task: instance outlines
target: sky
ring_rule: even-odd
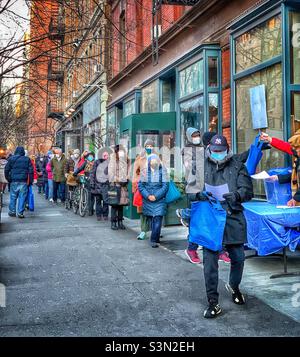
[[[17,15],[4,13],[0,15],[0,47],[5,45],[8,39],[14,38],[15,41],[23,39],[24,34],[29,28],[29,16],[28,7],[26,4],[25,0],[12,0],[12,7],[9,9]],[[22,72],[22,68],[20,68],[15,72],[20,76]],[[12,81],[10,79],[7,85],[12,85],[12,83],[16,83],[18,81]],[[4,0],[1,1],[4,3]]]

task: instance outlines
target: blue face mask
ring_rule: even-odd
[[[147,154],[150,155],[152,152],[152,148],[145,148]]]
[[[87,160],[91,162],[93,161],[93,156],[88,156]]]
[[[220,161],[224,160],[227,155],[227,149],[226,151],[220,152],[211,152],[211,156],[214,160],[219,161]]]

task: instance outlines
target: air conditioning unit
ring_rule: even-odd
[[[157,38],[157,37],[161,36],[162,32],[162,25],[157,25],[159,26],[154,26],[151,31],[151,37]]]
[[[98,64],[94,66],[94,69],[95,73],[101,73],[103,69],[103,68],[102,64]]]

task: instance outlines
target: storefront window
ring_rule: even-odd
[[[218,59],[215,57],[209,57],[208,60],[208,79],[209,81],[208,86],[211,87],[217,87],[218,85]]]
[[[203,90],[204,85],[203,74],[203,60],[201,60],[179,72],[180,90],[180,97],[183,97],[191,94],[195,92]]]
[[[172,104],[172,82],[163,81],[162,84],[162,111],[165,112],[170,112],[172,109],[173,111]]]
[[[266,99],[268,123],[268,134],[277,138],[283,138],[283,115],[282,92],[282,71],[281,64],[279,64],[243,78],[236,82],[236,109],[237,131],[237,147],[239,154],[249,149],[250,146],[258,132],[252,129],[252,119],[250,107],[250,96],[249,92],[250,88],[263,84],[266,86]],[[276,167],[280,167],[284,166],[284,154],[277,150],[266,150],[261,161],[260,166],[258,170],[268,169]],[[262,184],[257,184],[256,182],[255,193],[260,196],[264,196],[264,189]]]
[[[210,93],[209,96],[209,126],[208,130],[211,132],[217,132],[218,130],[218,94],[214,93]]]
[[[236,45],[236,73],[241,72],[260,63],[271,59],[276,56],[281,55],[282,51],[281,21],[281,14],[275,17],[247,32],[237,38],[235,43]]]
[[[292,67],[291,72],[291,82],[294,84],[300,84],[300,13],[291,12],[290,17],[291,17],[290,21],[291,25],[291,63]]]
[[[159,110],[159,100],[158,85],[158,81],[154,81],[149,85],[143,88],[142,91],[142,111],[143,113],[150,112],[158,112]]]
[[[107,117],[107,137],[108,145],[115,145],[116,131],[116,123],[115,110],[111,110],[113,111],[108,112]]]
[[[199,96],[190,100],[180,103],[180,113],[182,140],[182,144],[185,145],[187,144],[185,132],[188,127],[193,127],[198,129],[202,131],[204,130],[204,113],[203,96]]]
[[[293,134],[298,130],[300,129],[300,93],[293,93],[292,96],[291,115],[291,126],[292,134]]]
[[[124,103],[123,112],[123,116],[126,117],[132,114],[135,114],[135,99],[133,99]]]

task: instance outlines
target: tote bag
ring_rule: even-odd
[[[168,191],[166,195],[166,203],[169,204],[181,198],[181,194],[177,188],[175,184],[172,180],[170,180],[169,185]]]
[[[222,248],[223,237],[225,228],[226,220],[226,211],[222,207],[220,202],[214,198],[206,195],[208,201],[200,201],[192,202],[189,236],[190,241],[206,248],[213,251],[220,251]]]
[[[247,160],[245,164],[247,168],[249,175],[254,175],[256,171],[256,169],[263,155],[262,150],[264,143],[259,141],[260,135],[257,135],[255,139],[253,144],[251,144],[250,149],[249,155]]]
[[[108,205],[119,205],[120,203],[121,191],[121,187],[114,185],[110,185],[108,191],[108,199],[107,201]]]
[[[30,185],[28,189],[28,201],[29,209],[30,211],[34,211],[34,195],[32,187],[32,185]]]
[[[136,207],[142,207],[143,203],[142,200],[142,196],[139,190],[137,189],[134,194],[133,199],[133,205]]]

